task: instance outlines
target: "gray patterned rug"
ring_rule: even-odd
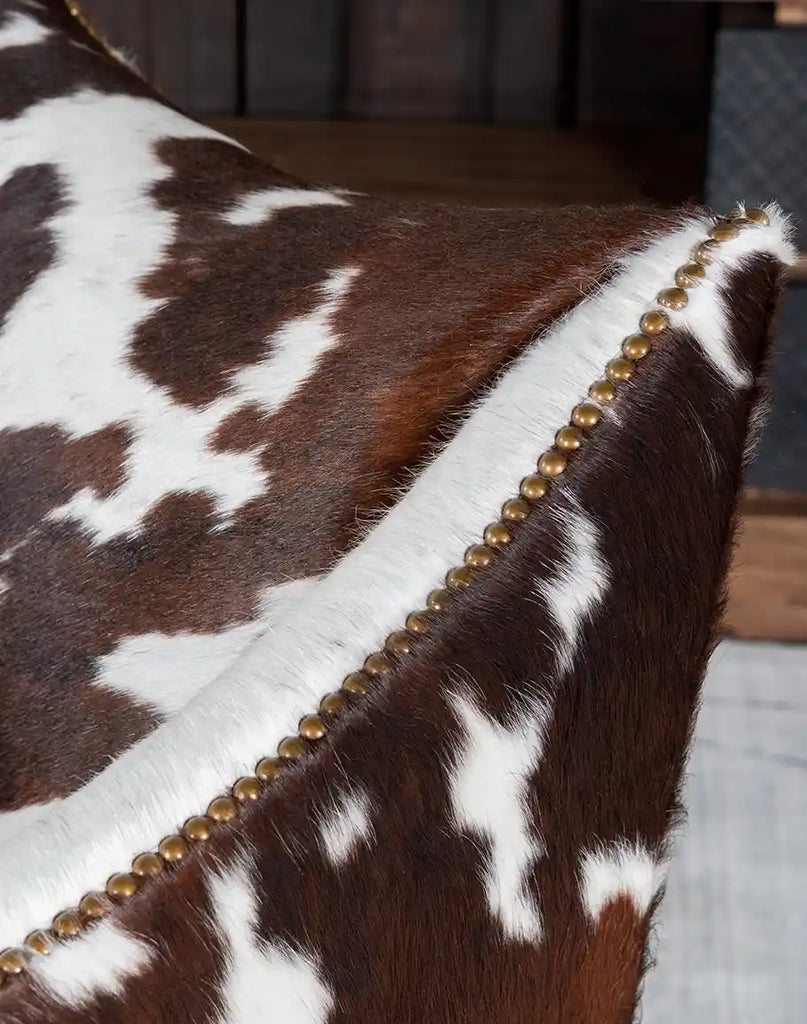
[[[649,1024],[787,1024],[806,1019],[807,977],[804,955],[807,948],[807,647],[726,641],[717,650],[708,676],[688,782],[689,822],[679,841],[657,927],[657,966],[647,980],[642,1019]]]

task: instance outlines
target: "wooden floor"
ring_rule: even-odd
[[[771,639],[787,641],[807,641],[807,495],[790,495],[786,493],[757,491],[747,496],[734,558],[726,617],[727,630],[734,636],[752,639]]]
[[[278,167],[305,180],[325,182],[372,193],[405,198],[489,206],[548,206],[577,203],[683,202],[698,198],[703,178],[703,146],[697,138],[660,131],[650,139],[645,132],[507,127],[496,125],[349,121],[291,121],[215,118],[209,122]],[[748,494],[732,570],[725,628],[730,635],[754,639],[807,641],[807,496],[755,491]],[[807,257],[794,276],[807,277]]]
[[[539,206],[578,203],[682,202],[699,196],[703,178],[703,145],[697,136],[672,132],[658,133],[650,146],[646,132],[634,130],[570,129],[435,122],[305,121],[211,118],[210,123],[277,167],[306,180],[325,182],[380,195],[487,206]]]

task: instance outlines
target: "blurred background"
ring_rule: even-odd
[[[705,202],[726,213],[740,198],[754,205],[775,198],[795,217],[800,248],[807,253],[807,0],[773,3],[696,0],[125,0],[83,0],[83,7],[109,41],[135,57],[141,70],[174,102],[226,132],[287,172],[377,194],[489,206],[548,206],[568,203]],[[790,1024],[805,1017],[807,978],[802,961],[807,939],[807,438],[807,258],[790,275],[772,370],[774,410],[749,476],[725,619],[726,634],[709,672],[688,783],[689,824],[681,837],[658,927],[658,966],[648,979],[642,1014],[651,1024]]]

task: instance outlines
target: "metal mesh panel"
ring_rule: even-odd
[[[739,198],[755,205],[775,197],[794,217],[799,230],[798,239],[801,246],[807,249],[807,173],[804,168],[807,149],[807,30],[799,28],[777,28],[767,30],[727,29],[718,33],[706,193],[708,202],[717,210],[729,209]]]

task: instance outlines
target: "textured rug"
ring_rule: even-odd
[[[726,641],[718,648],[710,668],[689,771],[687,829],[680,836],[657,926],[658,964],[647,980],[642,1019],[653,1024],[787,1024],[801,1018],[807,1001],[807,977],[802,956],[807,942],[807,721],[807,647]]]

